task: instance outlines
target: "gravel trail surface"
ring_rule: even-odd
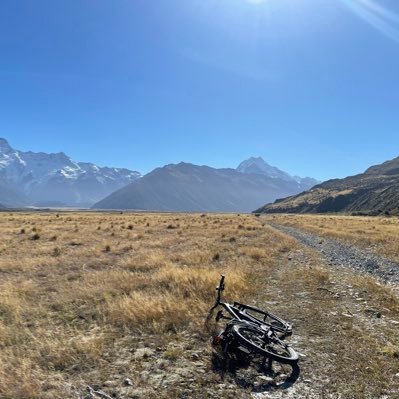
[[[321,237],[313,233],[308,232],[292,227],[274,223],[270,223],[271,226],[293,237],[306,246],[319,251],[320,255],[331,265],[339,267],[350,267],[358,271],[376,276],[384,282],[399,286],[399,264],[395,263],[384,257],[374,253],[364,250],[352,245],[340,242],[331,238]]]

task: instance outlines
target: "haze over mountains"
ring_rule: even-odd
[[[308,177],[302,178],[298,176],[293,176],[281,170],[274,166],[272,166],[267,163],[260,157],[252,157],[240,163],[236,170],[242,173],[253,174],[261,174],[272,178],[284,180],[291,182],[295,181],[300,189],[304,189],[304,187],[311,187],[319,183],[319,181],[313,178]]]
[[[139,172],[121,168],[100,167],[91,163],[75,162],[62,152],[53,154],[18,151],[10,146],[5,138],[0,138],[0,202],[3,206],[18,207],[31,205],[44,206],[77,206],[86,207],[90,206],[114,191],[128,184],[142,176]]]
[[[199,166],[183,162],[176,165],[171,164],[154,170],[143,177],[139,172],[121,168],[100,167],[92,163],[76,162],[62,152],[54,154],[49,154],[42,152],[20,151],[12,148],[6,139],[0,139],[0,207],[15,207],[37,206],[46,207],[89,207],[93,205],[97,209],[128,209],[162,211],[229,211],[248,212],[268,201],[272,201],[279,197],[292,195],[308,189],[318,182],[313,179],[294,176],[266,163],[262,158],[250,158],[241,163],[237,169],[218,169],[207,166]]]
[[[369,214],[374,215],[383,213],[392,214],[399,214],[399,157],[394,159],[368,168],[364,173],[342,179],[338,179],[330,180],[315,186],[309,190],[299,194],[268,204],[257,210],[257,212],[272,213],[311,213],[334,212],[348,212]]]
[[[314,185],[317,181],[309,178],[303,179],[295,178],[280,170],[269,165],[260,158],[251,158],[239,165],[237,169],[224,168],[219,169],[187,163],[171,164],[158,168],[129,185],[113,193],[93,206],[97,209],[129,209],[144,210],[177,211],[249,212],[268,200],[300,192]]]

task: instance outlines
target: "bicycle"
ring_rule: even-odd
[[[224,353],[228,352],[232,349],[236,349],[248,355],[258,355],[283,363],[293,365],[297,364],[298,360],[298,355],[293,348],[281,340],[292,334],[292,325],[273,314],[255,307],[238,302],[231,304],[221,301],[221,295],[225,288],[225,276],[222,275],[219,285],[216,289],[217,293],[216,301],[210,310],[208,315],[207,320],[211,318],[215,309],[220,306],[228,312],[228,316],[224,315],[223,310],[219,310],[215,319],[217,322],[222,319],[229,320],[222,332],[214,338],[213,344],[221,346]]]

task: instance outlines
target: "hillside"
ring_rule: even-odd
[[[233,169],[217,169],[206,166],[199,166],[183,162],[178,164],[171,164],[155,170],[129,185],[121,189],[94,205],[95,209],[125,209],[171,211],[198,211],[249,212],[262,204],[265,200],[272,201],[279,197],[293,194],[301,191],[300,185],[294,180],[285,180],[260,174],[241,173]]]
[[[356,212],[368,214],[379,214],[383,213],[392,214],[399,214],[399,157],[381,164],[373,166],[366,170],[364,173],[342,179],[334,179],[315,186],[309,190],[299,194],[287,198],[276,200],[273,204],[268,204],[258,209],[256,212],[269,213],[312,213],[335,212]]]
[[[10,184],[5,180],[0,178],[0,207],[21,207],[25,206],[29,204],[29,200],[25,195]]]

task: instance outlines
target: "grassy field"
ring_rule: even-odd
[[[75,213],[2,213],[1,217],[0,274],[0,399],[91,398],[87,386],[117,398],[156,398],[249,397],[252,390],[263,388],[257,384],[243,386],[237,376],[222,376],[211,369],[210,331],[204,327],[204,319],[214,300],[214,289],[222,272],[227,276],[226,292],[228,297],[267,307],[294,323],[293,345],[301,354],[301,376],[294,386],[296,399],[307,393],[330,397],[338,393],[347,398],[374,398],[399,392],[399,350],[398,346],[399,299],[393,292],[372,280],[349,272],[341,273],[323,264],[315,253],[303,248],[294,240],[268,226],[265,218],[246,215]],[[264,390],[281,391],[278,382],[284,378],[282,371],[277,371]]]
[[[383,255],[399,263],[399,217],[375,217],[328,215],[288,215],[268,215],[266,219],[283,224],[304,229],[318,234],[324,236],[342,240]]]

